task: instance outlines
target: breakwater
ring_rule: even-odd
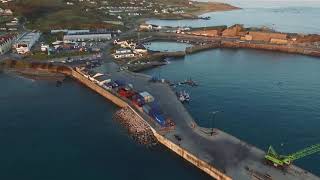
[[[210,49],[213,49],[221,47],[221,44],[219,43],[211,43],[213,44],[199,45],[195,45],[191,47],[187,47],[185,51],[186,51],[186,54],[190,54],[203,51]]]
[[[254,43],[240,42],[222,41],[220,47],[223,48],[242,48],[255,49],[273,51],[284,52],[286,53],[299,54],[311,56],[320,57],[320,49],[310,48],[296,46],[284,45],[266,44],[267,43],[260,44],[262,43]]]
[[[114,94],[108,91],[107,91],[84,76],[85,75],[75,70],[71,69],[71,77],[72,77],[80,82],[89,88],[106,98],[112,102],[116,105],[122,108],[124,108],[128,106],[127,102],[124,100],[118,97]]]
[[[156,131],[153,128],[153,133],[159,142],[164,145],[168,148],[174,152],[178,155],[197,167],[211,176],[215,179],[218,180],[232,180],[232,178],[228,176],[221,171],[217,169],[209,163],[205,161],[204,161],[195,155],[191,153],[182,147],[174,143],[165,137],[161,135]]]
[[[147,145],[149,146],[156,145],[157,141],[149,125],[139,116],[138,117],[131,108],[127,107],[119,110],[115,113],[114,118],[121,124],[126,128],[129,134],[134,140],[140,144]]]
[[[157,52],[152,54],[152,56],[160,57],[164,58],[169,57],[183,57],[187,54],[186,53],[185,51],[178,51],[176,52]]]
[[[200,169],[207,173],[211,176],[218,180],[231,180],[231,178],[224,174],[213,166],[197,157],[197,156],[189,152],[185,149],[176,144],[170,140],[164,137],[161,133],[156,130],[156,126],[153,125],[153,123],[149,123],[151,121],[147,118],[142,118],[141,113],[141,111],[137,110],[127,102],[121,99],[120,97],[105,90],[93,82],[88,79],[84,77],[82,73],[75,70],[72,70],[72,77],[73,77],[91,89],[95,91],[114,103],[120,107],[125,108],[129,108],[134,112],[135,116],[141,117],[144,121],[148,123],[148,124],[144,124],[149,126],[157,140],[171,150],[176,153],[180,156],[193,164]],[[128,119],[123,117],[122,117],[124,119]],[[149,141],[150,137],[148,137]],[[128,126],[132,126],[132,123],[131,125]],[[143,141],[145,140],[144,138]]]
[[[242,49],[240,48],[247,49],[254,49],[270,51],[281,52],[293,54],[298,54],[317,57],[320,57],[320,49],[301,47],[302,46],[288,45],[279,45],[273,44],[249,42],[233,41],[221,41],[217,42],[213,42],[208,44],[202,45],[195,45],[191,47],[186,48],[186,54],[190,54],[211,49],[222,48],[227,48]]]

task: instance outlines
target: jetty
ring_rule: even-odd
[[[131,84],[138,91],[146,91],[151,92],[155,99],[158,99],[159,105],[166,117],[170,117],[174,123],[174,128],[164,129],[151,117],[135,105],[128,99],[118,95],[114,91],[106,89],[88,77],[84,71],[79,68],[63,67],[52,65],[36,65],[24,64],[22,65],[18,62],[6,62],[6,66],[14,69],[18,64],[20,68],[31,68],[38,70],[61,73],[71,77],[115,104],[121,108],[130,109],[130,113],[134,113],[136,117],[143,121],[143,129],[149,129],[158,142],[162,144],[215,179],[220,180],[248,180],[252,179],[269,180],[300,180],[304,179],[309,180],[320,180],[320,178],[307,171],[293,165],[291,165],[284,171],[276,168],[265,163],[264,156],[265,152],[218,129],[209,129],[198,126],[196,122],[182,104],[178,100],[174,92],[168,84],[159,82],[155,83],[150,81],[151,77],[146,75],[125,71],[117,71],[117,65],[111,62],[104,65],[108,72],[99,72],[109,74],[111,79],[122,79]]]
[[[128,106],[132,108],[134,112],[148,123],[154,135],[159,142],[214,178],[220,180],[231,180],[229,179],[244,180],[253,179],[253,177],[259,177],[255,179],[270,179],[293,180],[304,179],[319,180],[319,178],[308,172],[295,166],[290,166],[286,172],[278,169],[265,163],[264,156],[265,152],[218,129],[214,129],[214,135],[211,137],[211,129],[199,127],[189,113],[176,97],[175,93],[167,83],[152,83],[148,80],[152,78],[142,74],[134,73],[127,71],[112,71],[116,68],[107,68],[111,70],[110,74],[112,79],[123,79],[127,82],[132,84],[139,91],[146,91],[151,92],[154,97],[159,100],[160,106],[166,116],[171,118],[175,124],[174,130],[166,131],[162,131],[159,127],[156,122],[151,119],[144,113],[135,108],[130,102],[126,102],[124,106]],[[83,84],[98,92],[101,92],[100,87],[94,83],[88,81]],[[82,72],[73,70],[72,76],[83,83]],[[108,63],[104,66],[117,66],[113,63]],[[115,95],[110,99],[113,101],[119,97]]]

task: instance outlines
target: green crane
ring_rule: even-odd
[[[315,153],[320,152],[320,144],[316,144],[309,147],[289,155],[280,155],[276,152],[272,146],[270,146],[266,155],[265,154],[265,159],[276,167],[285,168],[285,167],[290,165],[293,161],[304,157]]]

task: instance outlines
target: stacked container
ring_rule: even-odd
[[[146,92],[141,92],[140,94],[141,98],[142,96],[143,98],[146,103],[150,103],[154,101],[154,98],[150,93]]]

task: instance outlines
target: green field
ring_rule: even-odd
[[[80,52],[76,51],[70,52],[65,52],[56,54],[48,55],[48,54],[43,52],[37,51],[38,52],[33,52],[33,54],[26,57],[26,58],[30,58],[36,60],[47,60],[57,58],[63,58],[77,56],[82,56],[92,54],[89,52]]]
[[[90,29],[104,28],[119,29],[123,29],[122,26],[103,23],[103,21],[108,20],[113,20],[114,17],[109,17],[105,14],[101,13],[97,11],[89,4],[84,3],[72,5],[66,5],[66,1],[62,0],[15,0],[17,1],[8,4],[7,7],[13,10],[16,16],[20,16],[25,18],[26,26],[29,29],[35,29],[43,31],[47,31],[53,29],[83,28]]]

